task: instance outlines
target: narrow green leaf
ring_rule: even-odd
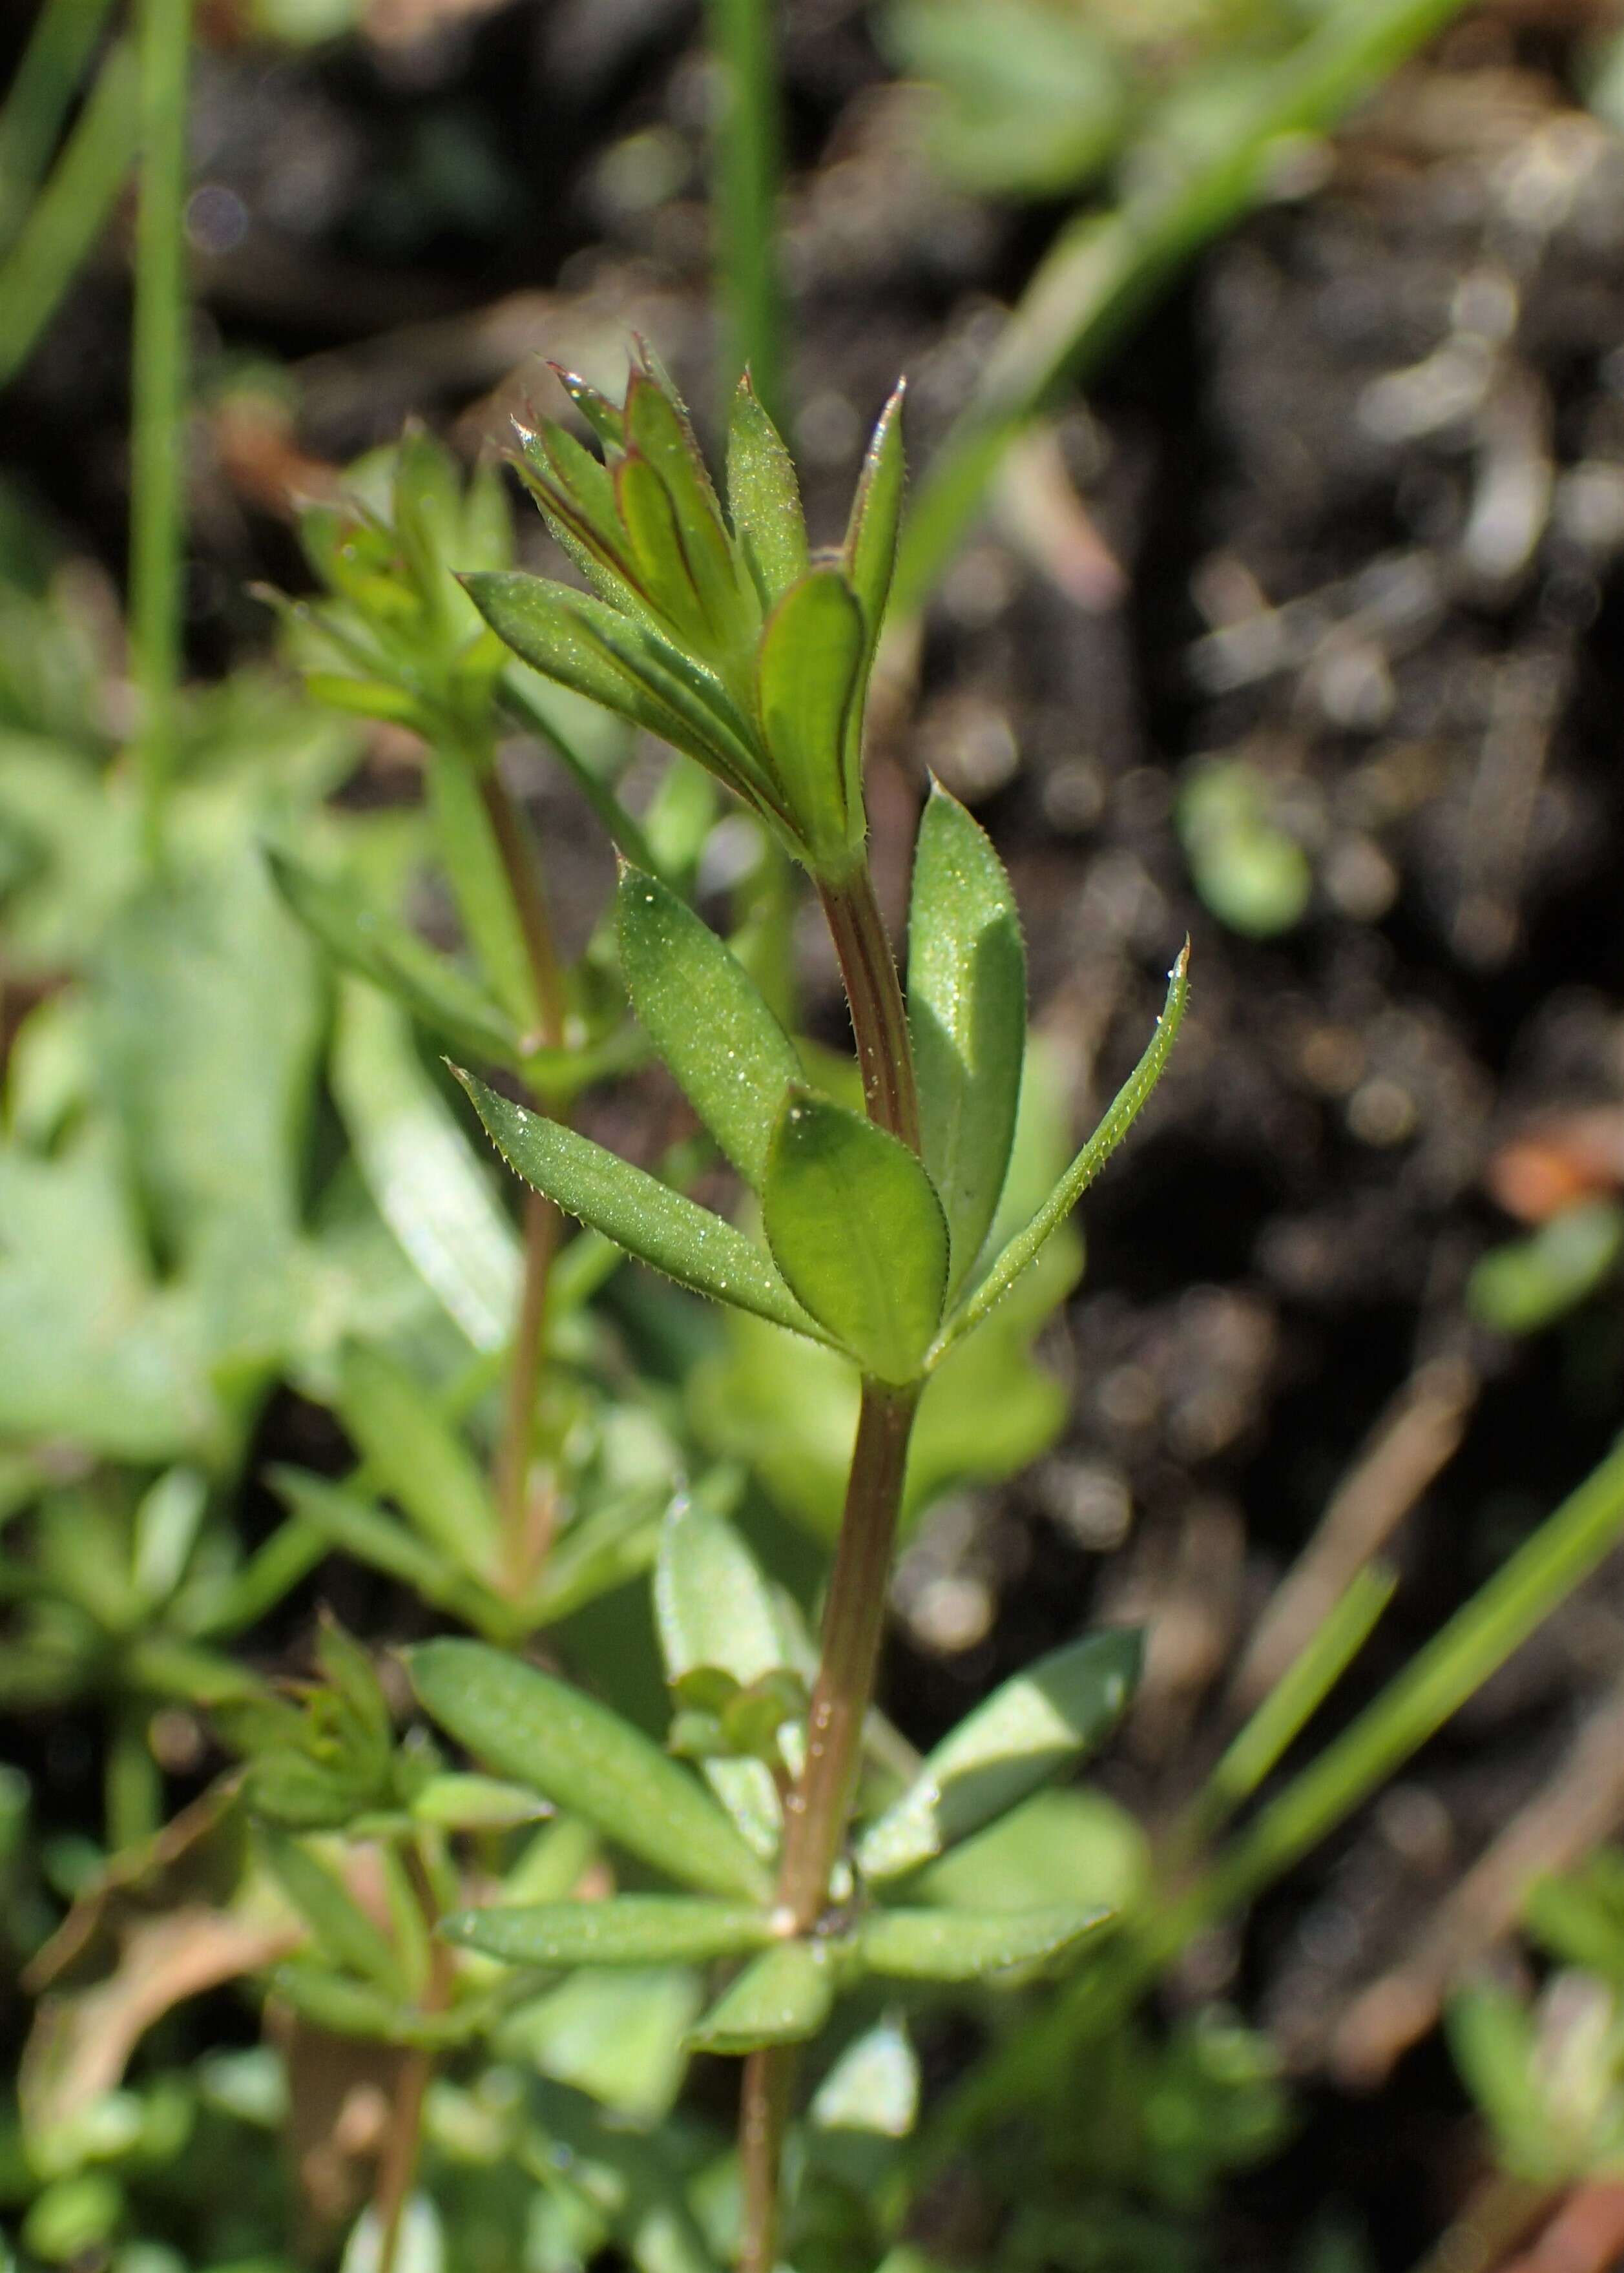
[[[890,2014],[848,2045],[818,2087],[809,2111],[812,2122],[820,2129],[862,2132],[895,2139],[906,2137],[914,2128],[919,2104],[921,2079],[918,2061],[902,2019]]]
[[[1026,960],[1017,908],[1009,881],[989,838],[961,805],[934,783],[915,849],[908,936],[908,1015],[919,1086],[924,1161],[947,1218],[951,1248],[951,1285],[956,1287],[973,1267],[995,1217],[1007,1174],[1015,1128],[1026,1035]]]
[[[606,449],[617,449],[624,446],[623,416],[620,409],[597,388],[574,372],[553,362],[549,365],[590,428]]]
[[[619,462],[613,476],[619,514],[627,532],[640,582],[654,608],[683,646],[702,650],[709,645],[710,626],[684,546],[675,504],[658,472],[640,453],[630,453]]]
[[[867,1829],[855,1849],[859,1870],[869,1881],[884,1881],[913,1870],[1013,1807],[1019,1800],[1101,1743],[1132,1697],[1142,1659],[1142,1639],[1137,1629],[1105,1631],[1052,1653],[1002,1684],[932,1751],[911,1788]]]
[[[357,903],[353,889],[313,874],[282,852],[267,852],[275,887],[303,925],[347,971],[355,971],[382,989],[441,1039],[503,1067],[519,1062],[519,1031],[496,999],[404,926]]]
[[[597,1902],[573,1902],[467,1910],[446,1918],[440,1930],[447,1939],[514,1965],[549,1968],[703,1962],[767,1948],[776,1939],[766,1910],[691,1897],[633,1894]]]
[[[633,371],[624,410],[628,445],[641,452],[658,473],[673,506],[688,573],[714,638],[725,650],[735,644],[747,627],[745,596],[740,590],[732,553],[710,476],[688,424],[668,395],[645,372]]]
[[[674,1684],[697,1668],[721,1668],[744,1688],[786,1662],[772,1597],[759,1566],[733,1527],[697,1497],[683,1494],[673,1502],[663,1524],[653,1594],[666,1679]]]
[[[526,1617],[538,1625],[555,1623],[644,1572],[654,1560],[665,1493],[642,1487],[614,1495],[577,1519],[555,1542],[548,1557],[539,1590],[526,1601]]]
[[[1067,1905],[1022,1911],[999,1911],[985,1914],[927,1909],[877,1909],[862,1917],[856,1929],[857,1951],[865,1970],[893,1978],[944,1982],[966,1982],[1059,1955],[1107,1923],[1112,1914],[1102,1909]]]
[[[852,588],[838,568],[814,568],[786,591],[766,624],[757,651],[757,694],[763,728],[778,779],[801,835],[815,856],[844,861],[861,841],[865,823],[861,806],[851,806],[846,747],[865,654],[864,615]]]
[[[346,1429],[384,1490],[398,1503],[424,1538],[455,1564],[477,1576],[487,1576],[495,1569],[499,1549],[499,1521],[481,1469],[463,1439],[435,1412],[423,1387],[380,1348],[352,1342],[341,1363],[338,1410]]]
[[[773,1130],[787,1090],[800,1076],[799,1062],[791,1043],[744,966],[702,919],[667,888],[646,874],[629,869],[622,873],[617,897],[617,925],[621,969],[635,1011],[699,1116],[742,1175],[758,1191],[764,1179]]]
[[[743,2053],[771,2044],[802,2042],[820,2033],[833,2001],[832,1968],[825,1950],[807,1941],[791,1941],[767,1952],[748,1966],[691,2031],[689,2040],[694,2048],[723,2054]]]
[[[401,1962],[387,1935],[359,1906],[334,1872],[297,1839],[263,1822],[256,1827],[256,1840],[264,1862],[285,1895],[308,1924],[322,1953],[390,1995],[404,1993]]]
[[[905,1145],[863,1117],[801,1088],[792,1091],[775,1135],[764,1191],[763,1222],[774,1258],[798,1298],[873,1377],[898,1385],[916,1378],[940,1316],[947,1280],[948,1236],[941,1206],[918,1159]]]
[[[451,2012],[424,2013],[374,1988],[306,1960],[293,1960],[273,1969],[269,1988],[303,2017],[331,2033],[372,2041],[430,2050],[447,2050],[464,2042],[489,2024],[489,2007],[472,2001]]]
[[[1187,941],[1173,967],[1163,1011],[1146,1052],[1094,1133],[1037,1214],[1007,1244],[946,1324],[929,1355],[933,1366],[953,1343],[975,1327],[1026,1269],[1114,1154],[1159,1081],[1177,1038],[1187,999],[1189,945]]]
[[[298,1518],[320,1532],[329,1545],[396,1579],[428,1601],[474,1623],[483,1623],[487,1610],[496,1606],[495,1598],[439,1551],[360,1494],[293,1467],[278,1466],[270,1470],[268,1478]]]
[[[900,380],[882,412],[867,452],[852,507],[845,544],[846,573],[863,610],[870,654],[877,643],[895,562],[905,483],[905,465],[900,421],[906,384]]]
[[[553,1813],[549,1804],[526,1787],[475,1774],[444,1773],[432,1775],[412,1797],[410,1812],[417,1822],[450,1832],[508,1829],[536,1822]]]
[[[540,1114],[530,1113],[466,1075],[459,1075],[493,1142],[517,1174],[568,1213],[575,1215],[639,1259],[695,1291],[820,1340],[828,1338],[790,1293],[766,1257],[733,1226],[580,1135]]]
[[[741,377],[732,404],[727,449],[728,500],[736,537],[764,607],[771,608],[807,570],[808,559],[807,534],[798,481],[789,452],[759,399],[748,371]]]
[[[410,1653],[413,1685],[425,1707],[457,1741],[500,1775],[532,1785],[635,1855],[679,1880],[708,1892],[763,1901],[770,1889],[765,1873],[718,1807],[687,1772],[665,1756],[642,1732],[585,1694],[505,1653],[476,1642],[432,1641]]]

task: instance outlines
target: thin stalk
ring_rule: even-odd
[[[776,252],[776,212],[781,167],[781,118],[772,0],[708,0],[710,46],[723,84],[715,132],[713,204],[718,295],[726,329],[721,378],[725,410],[742,368],[749,366],[756,393],[773,418],[782,419],[782,298]]]
[[[557,1207],[539,1194],[527,1192],[523,1218],[523,1263],[520,1303],[509,1360],[503,1429],[497,1452],[493,1480],[503,1542],[503,1562],[508,1589],[515,1597],[527,1591],[542,1568],[550,1549],[554,1510],[551,1492],[532,1503],[529,1478],[537,1384],[545,1342],[552,1271],[562,1224]],[[523,939],[538,1009],[539,1041],[555,1049],[563,1043],[567,1007],[563,978],[533,843],[494,761],[479,771],[480,790]]]
[[[130,559],[131,640],[133,671],[141,702],[140,752],[148,854],[160,851],[169,777],[173,765],[181,656],[188,311],[184,236],[192,0],[142,0],[139,18],[140,87],[140,189],[136,236],[132,380],[132,442]]]
[[[797,1934],[813,1930],[829,1903],[831,1879],[845,1843],[878,1665],[888,1586],[919,1389],[864,1381],[842,1519],[823,1615],[818,1669],[808,1715],[805,1762],[786,1801],[777,1897],[779,1913]],[[911,1047],[897,972],[867,866],[838,886],[823,888],[823,904],[839,957],[871,1118],[918,1151],[920,1124]],[[778,2261],[783,2140],[793,2071],[793,2052],[780,2047],[756,2053],[747,2064],[741,2095],[739,2143],[743,2191],[741,2273],[771,2273]]]
[[[867,864],[838,884],[819,883],[823,910],[838,956],[851,1015],[868,1113],[874,1121],[918,1152],[921,1140],[918,1099],[906,1012],[895,963]]]
[[[434,2055],[423,2048],[404,2054],[397,2079],[374,2187],[373,2207],[380,2235],[376,2273],[394,2273],[406,2206],[410,2199],[420,2150],[425,2103],[434,2072]],[[452,1984],[452,1952],[436,1935],[440,1909],[429,1875],[415,1842],[406,1843],[402,1860],[430,1938],[431,1971],[422,2006],[426,2012],[440,2012],[449,2003]]]
[[[1320,133],[1462,10],[1465,0],[1343,0],[1283,57],[1256,71],[1247,101],[1226,108],[1229,131],[1205,148],[1188,133],[1189,103],[1176,92],[1162,121],[1152,120],[1121,170],[1154,184],[1104,212],[1090,211],[1065,227],[1030,281],[987,364],[973,401],[947,439],[921,484],[906,524],[891,599],[892,623],[910,618],[923,605],[978,514],[1011,439],[1044,409],[1064,380],[1086,378],[1142,316],[1193,252],[1269,195],[1281,154],[1294,138]]]
[[[747,2057],[742,2078],[739,2138],[741,2195],[741,2273],[773,2273],[778,2259],[781,2217],[780,2179],[783,2149],[795,2066],[795,2047],[779,2045],[760,2048]]]
[[[824,1610],[819,1668],[808,1716],[806,1765],[787,1805],[778,1899],[801,1933],[815,1925],[827,1902],[830,1878],[844,1842],[861,1755],[863,1727],[874,1688],[908,1444],[919,1392],[864,1383],[839,1537]]]

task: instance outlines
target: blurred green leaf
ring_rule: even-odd
[[[277,1884],[310,1927],[321,1952],[390,1997],[402,1997],[405,1988],[399,1958],[387,1936],[349,1892],[337,1874],[297,1838],[263,1822],[255,1831],[259,1852]]]
[[[833,1999],[832,1965],[818,1945],[792,1940],[765,1953],[746,1969],[689,2032],[694,2048],[720,2054],[745,2053],[769,2044],[802,2042],[818,2034],[828,2016]]]
[[[809,2109],[812,2124],[823,2130],[863,2132],[894,2139],[908,2136],[917,2116],[921,2081],[917,2058],[902,2020],[889,2015],[849,2044],[819,2085]]]
[[[382,1350],[352,1342],[342,1355],[337,1407],[347,1432],[365,1459],[377,1483],[397,1502],[427,1542],[455,1565],[481,1578],[495,1572],[499,1557],[499,1522],[484,1475],[463,1439],[435,1413],[423,1386]]]
[[[511,1964],[546,1969],[701,1962],[770,1947],[775,1936],[767,1911],[689,1897],[626,1894],[602,1901],[472,1909],[446,1918],[440,1930],[450,1941]]]
[[[590,2096],[617,2115],[643,2127],[660,2123],[675,2098],[688,2061],[688,2032],[703,2002],[697,1977],[686,1968],[626,1968],[607,1970],[579,1969],[561,1984],[506,2015],[494,2035],[493,2047],[503,2059],[526,2062],[545,2074]],[[654,2172],[639,2166],[620,2172],[627,2188],[632,2232],[642,2241],[671,2240],[678,2215]],[[687,2267],[702,2255],[684,2234],[676,2262]],[[623,2139],[622,2151],[635,2143]]]
[[[705,1891],[759,1901],[768,1893],[765,1874],[722,1812],[688,1773],[661,1753],[641,1732],[585,1694],[507,1654],[477,1643],[445,1639],[420,1646],[409,1661],[414,1686],[427,1712],[461,1744],[505,1777],[535,1786],[559,1804],[597,1826],[606,1836],[680,1881]]]
[[[1245,760],[1206,760],[1190,770],[1179,791],[1174,814],[1198,893],[1214,915],[1229,928],[1249,937],[1272,937],[1294,927],[1304,916],[1312,896],[1313,874],[1300,844],[1273,820],[1267,779]]]
[[[768,750],[798,832],[817,863],[829,862],[837,871],[848,866],[862,839],[867,824],[858,784],[852,778],[847,750],[860,732],[866,634],[863,609],[846,575],[838,569],[814,567],[784,594],[769,619],[761,639],[756,664],[756,698]]]
[[[862,1117],[801,1088],[792,1091],[774,1137],[763,1200],[763,1223],[778,1266],[807,1309],[839,1339],[867,1373],[891,1384],[915,1380],[941,1315],[948,1270],[947,1232],[940,1204],[920,1163],[904,1144]]]
[[[471,1773],[442,1773],[432,1774],[410,1799],[410,1813],[416,1821],[446,1831],[461,1832],[513,1828],[532,1823],[553,1813],[551,1804],[525,1787]]]
[[[875,1909],[859,1920],[855,1937],[858,1954],[866,1970],[895,1978],[944,1982],[969,1982],[1067,1953],[1108,1922],[1109,1912],[1072,1904],[1024,1911],[1001,1910],[978,1917],[969,1912],[917,1909]]]
[[[1104,1631],[1050,1654],[1001,1685],[931,1752],[911,1789],[864,1832],[856,1849],[857,1865],[866,1879],[882,1882],[909,1872],[1011,1809],[1042,1783],[1097,1747],[1119,1719],[1137,1684],[1142,1656],[1142,1638],[1136,1630]]]
[[[1492,1249],[1476,1262],[1466,1285],[1466,1308],[1477,1321],[1500,1332],[1520,1335],[1538,1332],[1585,1300],[1614,1273],[1624,1253],[1624,1206],[1611,1199],[1595,1198],[1566,1208],[1529,1236]]]

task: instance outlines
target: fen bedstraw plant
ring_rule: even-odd
[[[989,839],[959,803],[933,788],[914,849],[906,1001],[868,866],[862,772],[864,707],[896,551],[904,481],[899,388],[877,425],[839,551],[810,550],[791,458],[746,377],[733,399],[724,511],[672,383],[644,349],[620,405],[565,377],[601,456],[553,421],[521,433],[520,469],[587,590],[503,568],[468,574],[464,587],[487,624],[534,670],[663,738],[706,769],[763,821],[812,879],[840,963],[868,1111],[823,1095],[741,963],[667,884],[627,862],[617,891],[616,926],[623,980],[639,1023],[750,1195],[751,1228],[741,1228],[552,1118],[464,1077],[492,1139],[533,1191],[684,1287],[848,1357],[863,1384],[842,1519],[809,1686],[746,1550],[722,1518],[690,1504],[669,1519],[656,1584],[679,1747],[703,1759],[703,1782],[601,1706],[490,1645],[445,1639],[413,1654],[417,1693],[434,1719],[489,1768],[535,1786],[686,1890],[579,1904],[479,1909],[448,1922],[450,1939],[510,1963],[544,1967],[738,1957],[744,1967],[693,2032],[696,2045],[746,2055],[741,2111],[741,2263],[758,2273],[776,2263],[793,2045],[819,2033],[838,1992],[864,1975],[962,1981],[1059,1960],[1101,1923],[1086,1908],[978,1916],[908,1904],[909,1876],[1098,1739],[1132,1692],[1137,1639],[1106,1632],[1056,1654],[975,1712],[891,1804],[863,1823],[860,1779],[912,1422],[932,1370],[1017,1283],[1124,1136],[1166,1063],[1185,1002],[1186,956],[1172,971],[1165,1011],[1138,1068],[1043,1205],[997,1252],[984,1252],[1009,1164],[1026,1046],[1025,956],[1011,889]]]

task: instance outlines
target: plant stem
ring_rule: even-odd
[[[533,1509],[528,1489],[537,1383],[545,1340],[549,1284],[562,1223],[555,1205],[538,1193],[528,1192],[523,1213],[523,1270],[520,1303],[509,1362],[503,1430],[495,1461],[494,1485],[502,1534],[505,1577],[513,1595],[525,1592],[542,1568],[550,1546],[553,1509],[551,1493]],[[479,771],[480,789],[524,944],[537,1003],[540,1039],[550,1049],[563,1042],[567,1006],[563,979],[537,859],[523,818],[492,760]]]
[[[781,160],[780,110],[771,0],[708,0],[710,45],[723,81],[714,151],[714,204],[718,296],[726,315],[726,336],[720,375],[725,414],[741,369],[748,365],[756,394],[775,420],[782,417],[781,296],[776,255],[776,208]]]
[[[405,2209],[410,2200],[420,2149],[424,2105],[434,2070],[434,2055],[425,2049],[415,2049],[403,2056],[390,2109],[389,2126],[380,2158],[372,2202],[380,2236],[376,2273],[394,2273]],[[425,2012],[443,2011],[449,2001],[452,1984],[451,1950],[435,1937],[440,1907],[415,1840],[404,1847],[402,1861],[431,1938],[431,1974],[422,2004]]]
[[[867,864],[837,884],[820,883],[820,896],[839,964],[848,1002],[869,1116],[918,1152],[921,1140],[918,1101],[906,1011],[894,959]]]
[[[773,2273],[778,2256],[780,2215],[780,2169],[795,2062],[793,2046],[778,2045],[760,2048],[747,2057],[742,2078],[739,2138],[741,2191],[741,2273]]]
[[[864,1383],[843,1518],[824,1613],[819,1667],[808,1714],[805,1767],[788,1804],[778,1896],[801,1933],[815,1925],[826,1902],[830,1877],[843,1842],[860,1759],[863,1726],[874,1687],[907,1450],[919,1391]]]
[[[887,1593],[919,1384],[899,1388],[864,1380],[838,1546],[824,1608],[818,1669],[808,1710],[804,1766],[787,1800],[777,1894],[779,1910],[798,1935],[815,1929],[827,1905],[832,1874],[845,1842],[883,1639]],[[839,958],[871,1118],[918,1151],[920,1121],[910,1040],[897,972],[867,865],[840,883],[819,888]],[[739,2142],[743,2192],[741,2273],[773,2273],[778,2255],[783,2141],[793,2071],[793,2050],[777,2046],[751,2055],[742,2082]]]
[[[161,850],[164,799],[173,762],[181,653],[188,311],[184,236],[192,0],[142,0],[139,26],[141,173],[136,238],[133,341],[130,593],[132,666],[141,703],[140,752],[148,854]]]

